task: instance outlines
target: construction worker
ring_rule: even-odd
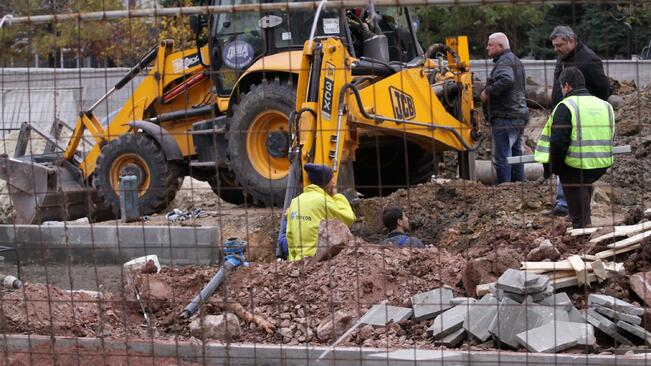
[[[489,75],[486,87],[480,95],[481,102],[487,107],[487,115],[491,125],[493,164],[496,174],[496,184],[521,181],[524,177],[524,168],[522,164],[508,165],[508,158],[522,155],[522,145],[524,128],[528,120],[528,110],[525,97],[525,73],[524,68],[520,60],[510,49],[509,41],[505,33],[493,33],[489,37],[486,49],[489,57],[493,58],[495,65]]]
[[[418,238],[409,236],[407,233],[411,231],[411,226],[408,218],[400,207],[390,207],[383,210],[383,222],[385,227],[391,231],[386,238],[379,244],[383,245],[387,245],[391,244],[400,247],[424,248],[424,246],[422,241]]]
[[[287,227],[286,236],[288,248],[288,261],[296,261],[316,254],[319,224],[322,220],[337,219],[350,227],[356,218],[350,204],[343,194],[336,194],[336,189],[333,177],[333,170],[328,166],[308,163],[303,167],[311,184],[304,188],[303,193],[293,199],[287,212]]]
[[[577,67],[567,67],[560,73],[559,80],[564,98],[556,107],[545,125],[534,154],[536,160],[549,165],[548,172],[558,175],[567,200],[569,213],[574,228],[583,228],[591,226],[591,214],[590,203],[593,191],[593,183],[599,179],[613,163],[612,151],[615,126],[614,110],[609,103],[590,94],[586,88],[585,78]]]
[[[574,66],[578,68],[582,73],[586,81],[586,87],[590,94],[603,100],[607,100],[611,94],[608,77],[605,75],[602,60],[597,56],[595,52],[579,41],[577,36],[571,27],[563,25],[555,27],[549,37],[552,43],[554,50],[558,56],[555,67],[554,74],[554,79],[552,91],[552,107],[555,107],[563,98],[561,87],[558,79],[563,69]],[[559,180],[557,187],[557,197],[555,206],[552,210],[545,212],[546,215],[561,216],[567,216],[568,212],[567,203]]]

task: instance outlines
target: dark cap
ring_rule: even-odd
[[[329,166],[317,164],[307,163],[304,167],[305,171],[307,172],[308,178],[310,182],[317,185],[321,187],[325,187],[329,183],[333,176],[332,170]]]

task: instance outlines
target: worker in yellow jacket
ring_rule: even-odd
[[[287,211],[287,227],[288,261],[296,261],[316,254],[319,224],[323,220],[338,219],[350,227],[356,218],[350,204],[344,195],[336,193],[332,170],[329,166],[308,163],[303,167],[311,184],[304,188],[303,193],[293,199]]]

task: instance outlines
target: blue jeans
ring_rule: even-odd
[[[509,157],[522,155],[522,143],[524,127],[526,123],[526,120],[496,118],[492,120],[493,162],[497,178],[496,184],[507,182],[511,182],[522,181],[524,177],[524,168],[523,164],[509,165],[507,159]]]
[[[556,207],[567,209],[568,207],[560,180],[560,179],[557,175],[557,190],[556,203]]]

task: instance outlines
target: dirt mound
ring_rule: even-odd
[[[627,206],[635,206],[648,207],[651,203],[651,192],[647,189],[651,183],[651,177],[649,173],[651,169],[651,84],[643,89],[624,96],[624,107],[617,112],[616,121],[616,128],[615,145],[631,145],[632,153],[628,154],[617,155],[614,166],[610,168],[603,181],[611,183],[615,189],[615,202]]]
[[[128,330],[130,334],[145,335],[138,328],[143,322],[141,315],[125,309],[123,298],[114,294],[108,294],[100,295],[96,292],[76,291],[67,291],[51,285],[26,283],[23,288],[3,295],[0,317],[2,328],[9,333],[31,333],[53,335],[96,336],[119,336],[129,329],[124,324],[131,324],[135,325],[134,329]]]

